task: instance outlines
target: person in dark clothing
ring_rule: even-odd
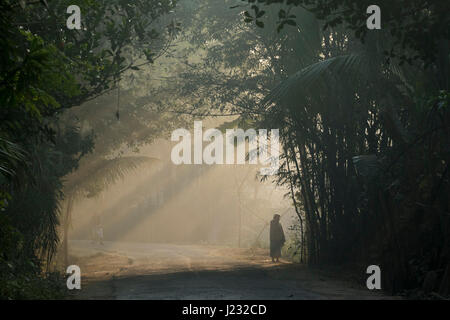
[[[270,223],[270,255],[272,259],[273,262],[278,262],[281,255],[281,249],[285,242],[285,238],[284,234],[283,229],[280,223],[280,215],[276,214],[275,214],[272,221]]]

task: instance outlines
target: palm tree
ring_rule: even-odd
[[[68,266],[68,234],[71,221],[71,216],[74,202],[86,196],[91,197],[96,196],[118,181],[125,178],[127,174],[143,166],[155,165],[160,159],[142,156],[137,156],[133,157],[129,157],[122,157],[111,159],[101,159],[90,163],[82,169],[74,172],[66,177],[66,182],[63,190],[66,200],[66,208],[63,219],[63,239],[64,265]]]

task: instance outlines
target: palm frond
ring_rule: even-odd
[[[327,90],[326,85],[327,81],[331,78],[335,80],[340,77],[344,78],[348,81],[352,80],[357,81],[360,76],[367,70],[368,55],[362,54],[355,54],[343,55],[327,59],[308,66],[295,73],[272,90],[270,94],[265,97],[263,104],[267,106],[274,102],[277,103],[303,95],[313,90],[316,92],[322,90]]]
[[[25,162],[26,158],[26,153],[19,145],[8,140],[0,137],[0,175],[6,176],[10,177],[15,175],[16,169],[19,164]]]
[[[153,165],[160,161],[159,159],[150,157],[140,156],[138,157],[122,157],[111,159],[103,159],[92,163],[88,166],[81,170],[77,171],[66,177],[66,182],[64,188],[64,193],[69,194],[75,197],[86,196],[94,196],[115,183],[119,180],[124,178],[127,174],[145,165]]]

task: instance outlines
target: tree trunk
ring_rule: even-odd
[[[63,223],[63,244],[64,264],[64,268],[67,268],[68,264],[68,235],[71,219],[71,213],[73,206],[73,201],[74,203],[73,197],[71,194],[68,198],[66,212]]]

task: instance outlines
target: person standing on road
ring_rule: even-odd
[[[281,249],[285,242],[285,237],[282,226],[280,223],[280,216],[279,214],[275,214],[272,221],[270,223],[270,255],[272,259],[272,262],[279,262],[279,259],[281,255]]]

